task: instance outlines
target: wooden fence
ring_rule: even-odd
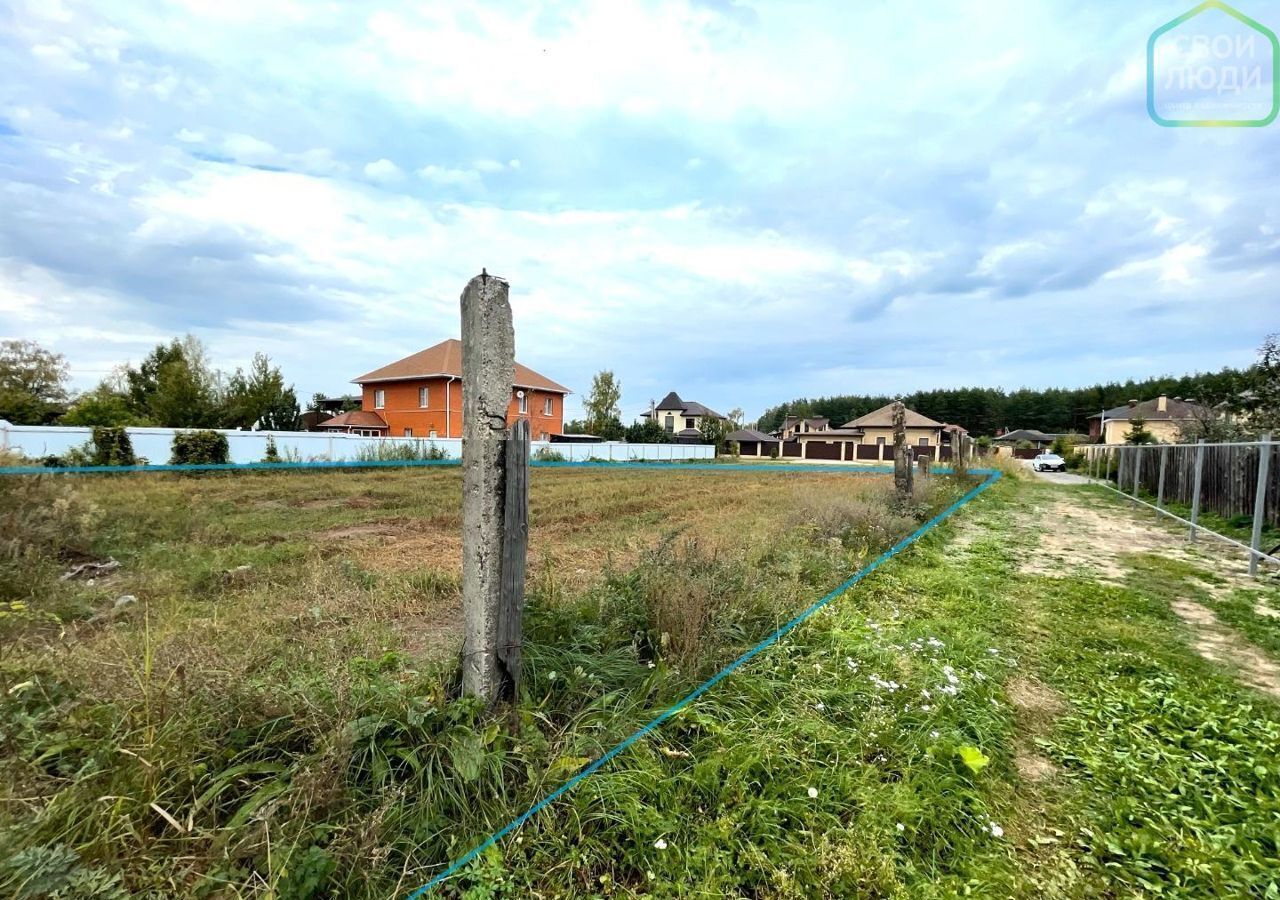
[[[1195,498],[1196,455],[1203,448],[1201,476],[1200,509],[1230,519],[1243,516],[1252,517],[1258,483],[1260,457],[1264,447],[1270,456],[1263,512],[1264,523],[1275,526],[1280,523],[1280,443],[1196,444],[1109,447],[1096,448],[1100,453],[1090,472],[1098,477],[1106,477],[1127,493],[1131,493],[1135,485],[1135,465],[1139,491],[1149,496],[1191,507]],[[1164,468],[1163,492],[1161,486],[1161,468]]]

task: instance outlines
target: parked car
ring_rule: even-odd
[[[1066,462],[1062,457],[1056,454],[1046,452],[1038,455],[1032,461],[1032,466],[1033,470],[1038,472],[1045,471],[1053,471],[1066,472]]]

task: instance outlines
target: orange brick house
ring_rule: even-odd
[[[318,429],[373,436],[428,438],[457,438],[462,436],[462,342],[456,339],[450,339],[354,379],[362,389],[362,408],[319,423]],[[514,385],[507,418],[510,425],[520,418],[528,419],[533,440],[544,440],[563,431],[564,401],[569,389],[516,362]]]

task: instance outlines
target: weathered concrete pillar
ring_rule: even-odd
[[[502,574],[504,483],[504,453],[507,411],[512,397],[514,374],[514,337],[508,285],[504,280],[483,273],[470,281],[461,296],[463,385],[463,499],[462,522],[463,552],[462,588],[464,615],[463,693],[493,701],[500,687],[497,650]]]
[[[928,477],[931,473],[931,458],[927,455],[921,455],[917,461],[918,472],[921,477]]]
[[[894,472],[895,491],[899,502],[904,504],[911,501],[913,491],[910,449],[907,445],[905,420],[906,416],[906,406],[900,401],[896,401],[892,408]]]

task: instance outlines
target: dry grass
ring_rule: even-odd
[[[147,652],[156,671],[181,672],[186,685],[218,690],[244,680],[290,678],[288,671],[320,672],[339,684],[347,659],[402,651],[426,660],[447,658],[460,647],[460,473],[455,469],[366,472],[274,473],[190,477],[163,475],[92,477],[50,485],[74,498],[74,510],[98,509],[100,517],[82,550],[95,558],[116,557],[123,568],[110,578],[72,585],[76,602],[58,607],[64,627],[27,634],[15,649],[33,667],[58,654],[60,668],[98,698],[135,697],[139,689],[129,661]],[[531,485],[530,577],[545,596],[575,597],[614,572],[629,570],[677,535],[711,558],[768,546],[793,521],[799,483],[833,503],[853,504],[870,518],[881,497],[880,478],[804,473],[795,478],[737,473],[556,470],[535,470]],[[696,647],[699,631],[694,594],[704,586],[697,578],[685,581],[677,559],[666,581],[652,584],[659,630]],[[34,482],[9,482],[16,508],[45,507],[20,499]],[[114,601],[126,593],[139,602],[114,614]]]

